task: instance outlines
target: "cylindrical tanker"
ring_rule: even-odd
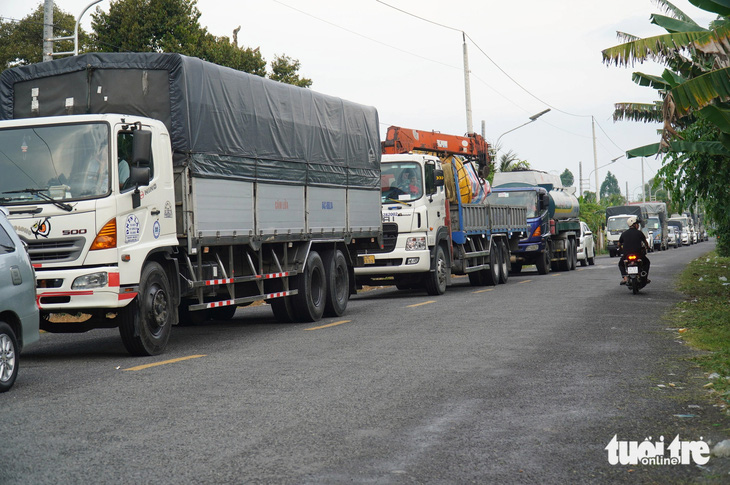
[[[550,219],[560,220],[573,219],[578,218],[580,213],[579,202],[575,195],[561,189],[553,189],[548,192],[550,199],[548,211]]]

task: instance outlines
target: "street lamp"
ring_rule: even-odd
[[[588,178],[588,191],[590,188],[590,176],[599,169],[602,168],[606,167],[614,163],[621,158],[625,156],[624,155],[620,155],[620,156],[613,159],[608,163],[596,168],[589,173]],[[599,188],[597,185],[596,190],[596,199],[598,202],[599,198]],[[598,180],[596,176],[596,185]]]
[[[499,142],[501,138],[505,135],[537,120],[538,118],[552,110],[549,108],[529,117],[529,121],[516,127],[505,132],[500,135],[495,143],[495,159],[498,152]]]

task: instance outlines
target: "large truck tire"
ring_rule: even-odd
[[[158,263],[150,262],[144,266],[140,279],[139,293],[136,298],[119,313],[120,322],[119,329],[124,346],[131,355],[144,356],[158,355],[165,350],[170,336],[174,312],[171,289],[166,272]]]
[[[501,240],[497,243],[500,251],[501,259],[499,281],[500,284],[505,284],[508,280],[510,268],[510,254],[508,246],[506,240]]]
[[[19,368],[19,357],[20,353],[17,338],[10,325],[0,320],[0,392],[6,392],[12,387],[17,377]]]
[[[539,275],[544,275],[549,273],[551,268],[551,253],[549,249],[549,245],[546,245],[546,247],[542,254],[539,255],[536,262],[536,267]]]
[[[324,316],[331,317],[338,317],[344,315],[349,299],[349,272],[346,258],[340,250],[326,251],[322,256],[324,265],[327,283],[327,296],[325,305]]]
[[[299,293],[293,296],[293,303],[296,314],[297,320],[301,322],[313,322],[319,320],[323,315],[327,297],[327,285],[325,268],[321,257],[317,251],[311,251],[308,255],[304,272],[298,275],[295,279],[295,286]]]
[[[491,286],[498,285],[500,278],[500,269],[502,257],[498,243],[494,239],[490,242],[489,259],[489,269],[482,270],[486,285]]]
[[[446,292],[448,266],[442,246],[437,246],[435,249],[434,263],[435,271],[428,273],[425,282],[425,289],[429,295],[440,295]]]
[[[571,239],[573,240],[570,240],[570,260],[569,258],[570,266],[570,270],[575,270],[577,267],[577,242],[575,239]]]

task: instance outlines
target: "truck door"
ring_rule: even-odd
[[[443,179],[443,173],[434,161],[428,159],[424,166],[425,196],[426,200],[428,201],[426,205],[427,209],[426,225],[428,229],[427,234],[427,243],[429,247],[436,243],[436,238],[439,228],[445,225],[445,199]]]
[[[157,136],[153,137],[151,161],[137,163],[136,166],[149,168],[150,174],[149,184],[138,187],[131,181],[133,133],[126,124],[117,127],[117,155],[116,159],[117,169],[113,177],[114,191],[120,194],[118,203],[119,213],[117,220],[118,232],[118,247],[121,253],[139,252],[146,255],[152,247],[158,246],[160,237],[175,232],[173,208],[171,196],[171,183],[165,180],[169,162],[159,148],[162,144]],[[139,207],[134,207],[135,193],[139,189]],[[137,257],[135,261],[140,264],[144,258]]]

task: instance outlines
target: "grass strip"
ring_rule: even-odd
[[[699,364],[710,376],[710,381],[707,386],[715,396],[721,400],[726,409],[730,409],[730,258],[718,256],[715,250],[691,262],[680,275],[677,289],[689,297],[681,303],[668,316],[671,325],[678,327],[681,337],[694,348],[705,351],[703,355],[696,359]]]

